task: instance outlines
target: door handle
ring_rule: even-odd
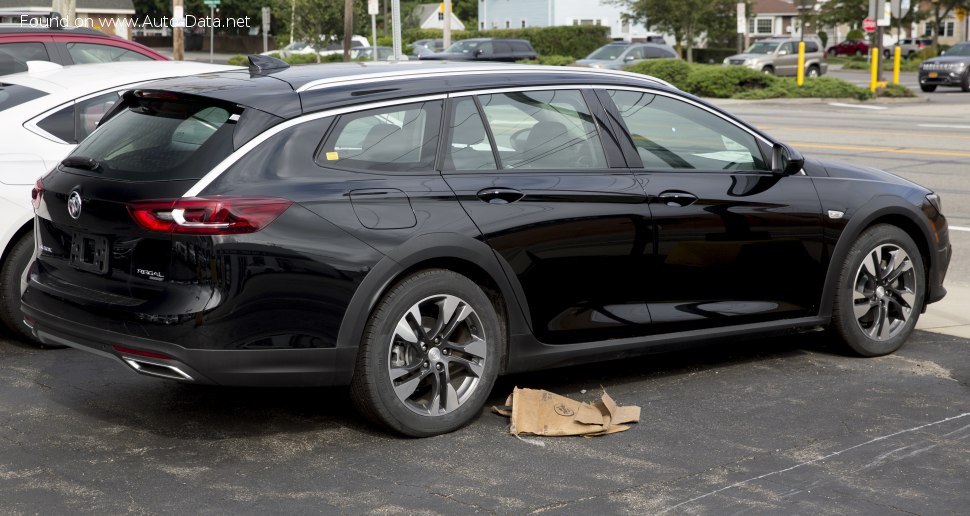
[[[506,204],[518,201],[526,195],[523,192],[510,188],[495,187],[497,188],[487,188],[479,191],[477,195],[481,200],[490,204]]]
[[[658,194],[658,199],[663,203],[671,207],[685,207],[690,205],[697,201],[697,197],[689,192],[677,191],[666,191]]]

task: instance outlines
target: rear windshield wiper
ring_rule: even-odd
[[[67,167],[91,170],[96,171],[101,167],[101,163],[97,160],[93,158],[84,156],[69,156],[62,161],[61,164]]]

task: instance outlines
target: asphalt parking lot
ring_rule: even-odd
[[[36,350],[5,341],[0,344],[0,502],[4,513],[283,513],[337,512],[416,513],[496,512],[501,513],[735,513],[744,511],[799,513],[961,513],[970,501],[970,397],[970,347],[964,339],[920,331],[897,355],[874,359],[850,358],[828,348],[826,337],[815,335],[773,339],[503,378],[490,400],[498,404],[514,385],[543,388],[591,402],[603,387],[619,402],[643,407],[642,422],[626,432],[599,438],[552,438],[519,440],[507,433],[507,420],[486,411],[469,427],[447,436],[408,441],[374,431],[353,412],[342,389],[260,390],[198,387],[138,377],[113,362],[74,350]]]

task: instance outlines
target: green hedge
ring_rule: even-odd
[[[575,63],[576,59],[570,56],[550,55],[543,55],[534,60],[520,60],[519,63],[526,64],[556,66],[568,66]]]
[[[692,66],[681,59],[672,58],[670,59],[653,59],[644,61],[627,67],[626,70],[633,72],[652,76],[670,83],[679,89],[684,89],[688,77],[692,70]]]
[[[291,65],[317,64],[317,57],[313,54],[293,54],[282,59],[278,53],[271,53],[270,57],[278,58]],[[229,58],[228,64],[238,66],[249,66],[248,56],[243,55],[236,55]],[[320,63],[343,62],[343,53],[339,54],[329,55],[320,57]]]
[[[598,48],[610,42],[608,26],[557,26],[555,27],[536,27],[516,29],[470,30],[452,32],[452,41],[483,37],[524,39],[529,41],[540,56],[545,55],[576,56],[584,58]],[[402,35],[402,39],[407,43],[422,39],[439,39],[443,37],[441,30],[419,29],[406,30]]]
[[[668,82],[686,92],[703,97],[749,99],[794,98],[851,98],[864,100],[872,97],[868,89],[856,86],[846,81],[831,77],[807,78],[800,88],[794,78],[781,78],[739,66],[726,66],[690,64],[678,59],[657,59],[643,62],[627,67],[627,71],[649,75]],[[891,85],[876,92],[879,97],[905,97],[916,96],[913,92],[902,86]]]

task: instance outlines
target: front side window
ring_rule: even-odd
[[[428,171],[433,170],[439,130],[441,102],[436,100],[368,110],[342,115],[338,120],[317,157],[317,162],[324,166],[360,170],[397,172]]]
[[[98,44],[74,42],[69,42],[66,44],[69,53],[75,64],[86,64],[108,62],[137,61],[147,61],[152,59],[149,57],[127,49],[115,46]]]
[[[574,90],[551,90],[547,91],[531,91],[485,95],[479,97],[504,169],[580,169],[603,168],[607,166],[604,151],[591,115],[580,91]]]
[[[654,170],[681,169],[685,170],[764,171],[770,170],[764,161],[754,136],[728,121],[696,106],[664,96],[641,92],[610,90],[609,94],[615,104],[639,154],[645,169]]]

